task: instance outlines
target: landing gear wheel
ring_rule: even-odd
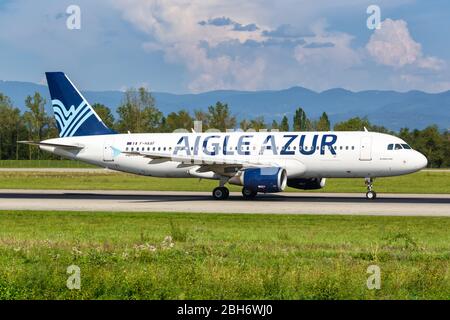
[[[244,199],[254,199],[256,197],[257,193],[257,192],[251,189],[244,187],[242,190],[242,192]]]
[[[368,191],[366,194],[366,198],[370,200],[372,200],[376,199],[376,192],[372,191]]]
[[[224,200],[228,198],[229,196],[229,190],[225,187],[218,187],[214,189],[212,194],[214,198],[214,199],[219,200]]]

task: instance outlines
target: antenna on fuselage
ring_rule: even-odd
[[[365,126],[364,129],[365,132],[369,132],[367,128]]]

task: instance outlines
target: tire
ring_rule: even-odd
[[[229,191],[227,188],[223,187],[218,187],[214,189],[212,193],[214,199],[217,200],[224,200],[228,198],[229,196]]]
[[[254,199],[256,197],[257,193],[257,192],[251,189],[244,187],[242,190],[242,194],[244,198],[244,199],[248,200],[246,199]]]
[[[376,196],[376,192],[372,191],[368,191],[366,194],[366,198],[369,200],[375,200],[377,195]]]

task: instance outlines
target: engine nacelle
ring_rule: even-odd
[[[241,185],[245,187],[258,192],[269,193],[273,193],[280,192],[284,190],[287,184],[287,174],[285,169],[278,167],[265,167],[263,168],[252,168],[246,169],[242,171],[237,175],[233,177],[228,181],[230,184]]]
[[[309,190],[313,190],[320,189],[324,187],[326,182],[326,178],[297,178],[293,179],[288,179],[286,184],[290,187],[298,189]]]

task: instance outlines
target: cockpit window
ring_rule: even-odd
[[[393,144],[389,144],[387,148],[389,150],[393,150],[393,146],[395,146]]]
[[[402,144],[403,148],[406,149],[413,149],[407,144]]]
[[[395,148],[393,149],[398,150],[402,149],[402,148],[401,144],[395,144]]]

